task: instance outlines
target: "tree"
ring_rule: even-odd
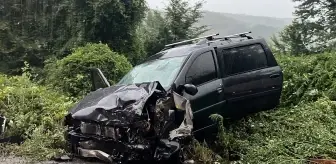
[[[310,35],[314,35],[317,36],[314,40],[314,41],[319,42],[327,42],[331,40],[336,38],[336,1],[334,0],[294,0],[292,1],[301,3],[296,7],[296,10],[294,14],[298,17],[296,18],[303,23],[303,25],[309,26],[309,31]]]
[[[130,49],[136,40],[135,36],[136,34],[136,30],[139,24],[143,19],[146,8],[145,0],[131,0],[133,1],[125,0],[120,1],[118,0],[85,0],[87,1],[80,0],[76,0],[73,5],[74,5],[74,10],[77,16],[78,15],[80,20],[78,22],[79,26],[83,29],[82,33],[86,41],[91,42],[98,42],[100,41],[109,45],[113,49],[118,52],[126,53],[130,55],[138,50]]]
[[[200,1],[194,4],[190,4],[187,0],[169,0],[169,4],[165,8],[164,12],[156,11],[153,10],[148,12],[146,18],[144,22],[144,28],[142,29],[143,33],[149,34],[149,36],[145,38],[145,47],[147,52],[147,56],[153,55],[163,49],[165,45],[173,42],[177,42],[183,40],[196,37],[202,34],[208,30],[206,26],[194,26],[199,20],[202,16],[202,10],[203,1]]]
[[[184,0],[169,0],[169,4],[166,8],[166,16],[165,18],[168,22],[174,41],[178,41],[190,38],[194,38],[207,31],[207,27],[205,26],[196,27],[194,26],[199,20],[202,16],[202,14],[203,14],[201,10],[204,2],[202,1],[197,2],[193,5],[190,5],[188,1]]]
[[[336,0],[292,0],[295,2],[299,3],[294,13],[296,17],[292,25],[288,26],[280,35],[280,40],[273,38],[273,42],[278,49],[282,49],[287,52],[295,55],[299,54],[312,53],[316,53],[334,49],[333,47],[335,43],[336,37]]]
[[[156,10],[149,10],[146,14],[146,16],[140,28],[139,29],[139,33],[144,43],[144,47],[146,52],[145,56],[149,56],[154,54],[158,52],[163,48],[165,44],[168,44],[168,40],[173,40],[169,31],[169,27],[167,27],[167,23],[161,12]]]
[[[276,51],[280,53],[285,54],[298,55],[311,53],[308,49],[308,47],[310,43],[306,33],[305,27],[295,21],[294,20],[292,24],[287,26],[284,30],[279,33],[279,39],[275,36],[271,37],[274,46]]]
[[[43,68],[45,60],[51,57],[63,58],[71,53],[71,49],[75,47],[81,46],[88,42],[99,42],[106,43],[116,51],[127,55],[128,58],[135,60],[144,53],[143,48],[136,34],[136,30],[144,15],[146,7],[145,0],[138,0],[134,1],[124,0],[30,0],[0,0],[0,50],[1,66],[0,71],[12,74],[19,74],[24,61],[28,61],[32,67],[36,67]]]

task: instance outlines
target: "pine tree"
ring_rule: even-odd
[[[201,10],[204,2],[202,1],[198,2],[194,4],[190,4],[187,0],[169,0],[169,4],[165,8],[164,12],[154,11],[149,12],[145,21],[144,26],[143,33],[151,34],[149,38],[146,38],[145,45],[147,53],[147,56],[153,55],[163,49],[165,45],[175,42],[197,37],[207,31],[207,26],[196,26],[196,24],[203,15]]]
[[[335,49],[334,45],[336,44],[336,0],[292,0],[298,4],[294,13],[296,17],[292,24],[285,28],[285,30],[281,32],[278,39],[273,37],[272,39],[276,49],[284,53],[289,53],[294,55],[303,54],[308,54],[321,52],[333,49]]]
[[[193,5],[192,5],[186,0],[169,0],[169,4],[166,8],[165,18],[167,21],[168,26],[171,31],[174,41],[179,41],[187,39],[196,37],[202,34],[208,30],[206,26],[202,26],[196,27],[195,25],[203,15],[201,14],[203,14],[201,10],[204,2],[202,1],[197,2]]]

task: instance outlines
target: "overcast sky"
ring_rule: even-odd
[[[234,13],[245,14],[259,16],[266,16],[283,18],[287,18],[292,17],[292,13],[294,10],[294,3],[290,0],[206,0],[206,4],[205,4],[203,9],[217,12]],[[166,0],[146,0],[151,8],[155,8],[162,9],[168,1]],[[190,3],[196,2],[198,0],[189,0]]]

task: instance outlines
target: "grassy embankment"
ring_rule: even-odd
[[[275,110],[259,113],[245,118],[231,124],[219,134],[216,148],[209,149],[203,144],[196,144],[193,151],[195,159],[202,163],[209,163],[219,156],[226,162],[234,154],[241,157],[241,163],[301,163],[309,157],[316,156],[323,156],[329,158],[336,158],[336,103],[332,100],[336,100],[336,52],[302,57],[276,56],[284,71],[285,80],[281,106]],[[74,100],[52,89],[35,84],[28,80],[29,73],[22,76],[12,77],[0,75],[0,112],[12,120],[8,135],[24,134],[27,139],[22,146],[11,146],[3,148],[3,151],[22,156],[27,156],[39,160],[47,159],[58,153],[62,153],[64,141],[60,124],[66,112],[73,104]]]

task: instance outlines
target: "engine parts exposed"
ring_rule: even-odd
[[[118,86],[114,86],[98,90],[92,93],[86,97],[73,108],[66,117],[65,124],[67,127],[67,139],[72,152],[76,155],[89,158],[93,157],[111,163],[123,163],[136,160],[163,161],[175,160],[179,161],[181,157],[181,150],[190,138],[193,127],[192,118],[193,117],[189,101],[183,97],[174,92],[168,92],[163,89],[159,82],[152,82],[139,84]],[[183,114],[182,118],[177,116]]]

